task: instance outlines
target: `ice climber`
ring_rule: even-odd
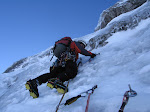
[[[60,41],[55,42],[54,51],[53,49],[54,54],[57,58],[58,59],[54,62],[53,66],[50,67],[50,73],[46,73],[34,79],[27,81],[25,85],[27,90],[29,90],[30,94],[33,98],[38,98],[39,96],[38,90],[37,86],[42,85],[40,84],[48,82],[47,85],[48,87],[52,88],[56,88],[59,93],[64,93],[65,91],[66,86],[62,83],[64,82],[70,80],[68,79],[73,79],[77,74],[77,64],[76,62],[78,58],[78,55],[79,53],[86,56],[91,56],[91,58],[93,58],[97,55],[95,54],[90,52],[85,49],[86,45],[87,44],[83,41],[71,41],[73,40],[69,37],[65,37],[59,40]]]

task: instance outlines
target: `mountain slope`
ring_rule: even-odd
[[[150,110],[149,104],[150,94],[150,86],[149,88],[150,80],[150,59],[149,61],[150,53],[150,18],[141,21],[138,26],[133,29],[128,29],[127,31],[123,31],[115,33],[107,40],[109,42],[106,46],[99,48],[93,50],[92,52],[98,53],[102,53],[90,62],[88,62],[89,57],[85,57],[81,55],[83,62],[83,66],[80,66],[79,71],[77,77],[70,81],[69,87],[69,91],[64,98],[63,103],[69,98],[73,97],[90,88],[97,84],[98,86],[94,93],[91,97],[89,107],[89,112],[117,112],[121,105],[124,92],[128,90],[128,84],[130,84],[133,89],[137,91],[138,95],[135,97],[130,99],[129,102],[125,108],[125,112],[149,112]],[[21,68],[17,68],[14,72],[2,74],[0,76],[0,112],[48,112],[54,112],[59,101],[62,95],[57,93],[55,89],[52,90],[44,84],[39,87],[39,91],[40,97],[36,99],[32,99],[29,94],[29,93],[25,88],[25,84],[27,80],[32,79],[44,73],[49,72],[49,68],[52,63],[56,58],[54,58],[50,64],[49,59],[51,58],[46,55],[42,58],[38,57],[44,53],[44,51],[36,56],[36,58],[28,58],[28,61],[31,62],[27,67]],[[60,108],[59,112],[81,112],[85,111],[87,97],[78,100],[72,104],[66,107]],[[91,37],[100,35],[96,32],[80,38],[87,40],[88,41]]]

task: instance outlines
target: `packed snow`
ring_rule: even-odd
[[[129,90],[128,84],[130,84],[132,89],[136,91],[138,95],[135,97],[130,98],[128,103],[125,108],[124,112],[150,112],[150,85],[150,43],[150,19],[147,19],[140,22],[138,26],[134,29],[129,29],[126,31],[118,32],[114,34],[106,41],[110,42],[105,46],[94,50],[92,52],[101,54],[96,56],[95,58],[90,61],[88,61],[90,57],[87,57],[80,55],[83,61],[83,65],[79,67],[79,71],[77,76],[72,80],[70,80],[69,87],[69,92],[66,93],[62,103],[65,103],[66,100],[79,94],[91,88],[95,85],[98,85],[98,87],[90,97],[89,112],[117,112],[121,106],[123,97],[125,91]],[[44,73],[49,72],[49,68],[55,60],[56,58],[53,59],[52,62],[49,61],[51,57],[46,56],[43,58],[38,58],[36,62],[22,69],[19,69],[13,72],[0,75],[0,112],[55,112],[57,106],[62,96],[61,94],[57,93],[56,89],[52,90],[44,84],[38,87],[40,96],[36,99],[34,99],[29,95],[29,91],[26,90],[25,85],[27,80],[35,78],[40,75]],[[59,112],[84,112],[86,106],[87,100],[87,96],[79,99],[75,102],[70,105],[64,106],[60,106]],[[89,36],[97,34],[96,32],[86,36],[84,36],[86,40],[91,38]]]
[[[125,2],[129,0],[121,0],[117,3],[121,3],[120,4]]]

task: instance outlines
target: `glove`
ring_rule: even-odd
[[[94,58],[96,55],[97,54],[92,53],[91,58]]]

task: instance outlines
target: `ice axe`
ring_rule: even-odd
[[[131,89],[130,83],[128,86],[129,86],[129,91],[126,91],[123,98],[122,104],[120,108],[119,112],[123,112],[125,107],[128,102],[130,97],[135,97],[137,94],[137,92]]]

